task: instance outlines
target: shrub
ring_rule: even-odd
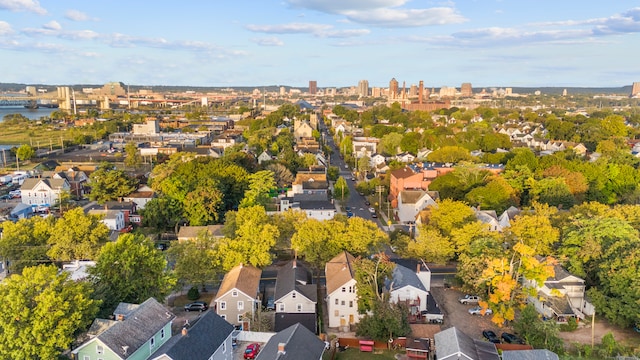
[[[565,332],[570,332],[576,330],[578,326],[578,324],[575,318],[571,317],[570,317],[567,322],[568,323],[560,324],[559,329],[560,331]]]
[[[190,300],[196,300],[200,298],[200,294],[197,288],[197,287],[194,286],[190,288],[187,294],[187,298]]]

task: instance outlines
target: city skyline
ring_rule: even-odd
[[[469,82],[475,87],[502,86],[612,87],[628,85],[640,78],[637,62],[640,25],[640,7],[634,7],[638,2],[589,2],[570,0],[561,2],[500,0],[488,2],[384,0],[297,0],[207,3],[190,0],[177,3],[162,0],[147,4],[104,1],[0,0],[0,53],[4,67],[3,82],[50,84],[104,83],[114,81],[144,85],[221,86],[257,86],[275,84],[304,87],[317,80],[317,88],[357,86],[360,80],[367,80],[370,87],[387,87],[392,77],[411,86],[423,80],[426,87],[454,86]]]

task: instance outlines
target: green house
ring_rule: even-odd
[[[141,304],[120,303],[114,312],[114,320],[96,319],[88,331],[90,339],[72,351],[73,359],[78,360],[146,360],[160,347],[171,338],[171,326],[175,316],[152,297]]]

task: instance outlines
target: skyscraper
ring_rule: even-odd
[[[634,82],[632,86],[631,97],[640,95],[640,82]]]
[[[317,81],[309,81],[309,94],[312,95],[316,95],[317,91]]]
[[[396,99],[398,96],[398,81],[394,78],[393,77],[390,81],[389,86],[389,98],[392,99]]]
[[[473,93],[471,83],[462,83],[461,88],[461,96],[464,97],[471,97]]]
[[[359,97],[365,97],[369,96],[369,85],[368,80],[360,80],[358,84],[357,95],[358,93]]]

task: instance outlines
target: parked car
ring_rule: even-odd
[[[370,206],[370,202],[367,200],[365,200],[365,204],[366,206]]]
[[[247,345],[247,346],[244,353],[244,359],[255,359],[257,356],[260,350],[260,344],[256,343],[254,343]]]
[[[268,311],[275,311],[275,302],[273,297],[269,297],[267,300],[267,303],[265,309]]]
[[[471,295],[468,294],[458,300],[461,304],[476,304],[480,301],[480,297],[479,296]]]
[[[488,308],[483,312],[483,308],[479,306],[476,306],[468,310],[469,314],[474,315],[490,315],[492,314],[492,310]]]
[[[1,195],[0,198],[0,200],[8,200],[12,198],[13,197],[8,194],[4,194],[6,195]]]
[[[490,330],[484,330],[482,333],[483,337],[489,341],[489,342],[496,343],[500,343],[500,340],[494,332]]]
[[[501,338],[504,342],[512,344],[525,344],[525,342],[520,338],[513,334],[505,332],[504,331],[501,335]]]
[[[185,305],[184,307],[185,311],[189,312],[190,311],[206,311],[208,308],[208,304],[202,301],[197,301]]]
[[[346,215],[347,215],[348,219],[349,218],[353,217],[353,213],[350,211],[348,211]]]

